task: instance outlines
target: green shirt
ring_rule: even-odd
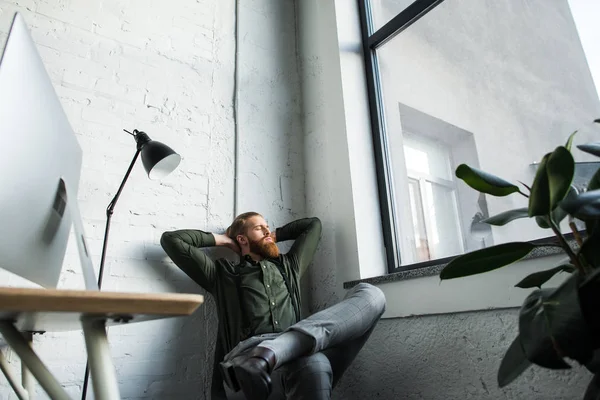
[[[214,236],[210,233],[198,230],[180,230],[163,233],[160,243],[168,255],[185,273],[215,298],[219,320],[218,338],[215,361],[219,361],[241,341],[251,336],[266,333],[281,332],[297,321],[294,303],[301,309],[300,280],[312,260],[321,236],[321,224],[319,218],[305,218],[290,223],[276,230],[276,238],[278,242],[294,240],[292,247],[287,253],[273,259],[265,259],[257,263],[248,258],[242,258],[240,263],[233,263],[225,259],[212,260],[201,248],[215,246]],[[283,273],[288,277],[289,290],[284,280]]]

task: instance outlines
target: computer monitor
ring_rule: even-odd
[[[7,41],[0,59],[0,267],[47,288],[57,287],[72,226],[75,222],[74,229],[87,288],[94,288],[93,270],[86,246],[76,198],[79,184],[83,152],[69,123],[21,14],[15,13]]]

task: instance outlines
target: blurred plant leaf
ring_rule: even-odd
[[[531,364],[526,357],[520,341],[520,336],[517,336],[509,347],[502,360],[497,376],[499,387],[503,387],[509,384],[526,370]]]
[[[555,222],[558,226],[561,222],[568,214],[560,205],[555,208],[551,213],[554,223]],[[545,229],[550,229],[551,226],[548,221],[546,216],[537,216],[535,218],[536,222],[540,228]],[[577,195],[577,191],[575,187],[571,185],[570,189],[564,200],[565,201],[568,199],[574,199]]]
[[[588,184],[587,189],[589,191],[600,189],[600,169],[598,169],[594,175],[593,175]],[[585,221],[587,235],[592,235],[596,228],[599,223],[595,220],[589,219]]]
[[[587,153],[600,157],[600,142],[595,142],[591,143],[579,145],[578,144],[577,148]]]
[[[471,252],[458,257],[449,262],[440,273],[440,279],[451,279],[473,275],[490,271],[513,263],[521,259],[531,252],[537,246],[527,242],[512,242],[489,247]]]
[[[598,169],[594,175],[593,175],[588,184],[587,189],[589,191],[593,190],[600,189],[600,169]]]
[[[570,135],[565,145],[565,148],[569,151],[571,151],[572,147],[572,144],[575,136],[578,131],[576,130]]]
[[[579,252],[579,256],[581,256],[586,260],[587,264],[596,268],[600,267],[600,230],[595,228],[592,232],[583,243]]]
[[[461,179],[472,188],[480,192],[481,192],[496,196],[506,196],[519,191],[519,188],[515,185],[501,178],[475,168],[470,167],[465,164],[461,164],[457,168],[455,173],[457,177]]]
[[[573,198],[568,198],[561,202],[560,206],[571,215],[582,220],[592,219],[596,219],[600,218],[600,189],[596,189],[585,192],[578,195]]]
[[[539,227],[543,229],[550,229],[551,227],[546,216],[536,216],[535,219],[536,222]]]
[[[595,374],[594,376],[588,385],[583,400],[600,400],[600,374]]]
[[[529,275],[523,279],[514,286],[524,288],[531,288],[536,287],[541,288],[541,286],[549,280],[556,274],[562,271],[568,272],[572,272],[575,270],[574,265],[566,264],[548,270],[542,271],[537,272]]]
[[[543,216],[549,214],[550,210],[550,189],[547,168],[547,163],[551,153],[547,153],[543,158],[538,167],[534,181],[532,185],[531,193],[529,199],[529,206],[528,208],[530,217],[537,216]]]
[[[600,372],[600,349],[595,349],[597,350],[594,350],[592,358],[589,362],[585,364],[585,366],[591,373],[595,374]]]
[[[498,226],[502,226],[516,219],[524,218],[528,217],[528,208],[518,208],[520,209],[509,210],[483,220],[482,222],[492,225]]]
[[[575,169],[575,164],[572,154],[564,146],[559,146],[553,151],[548,159],[546,168],[547,170],[550,192],[550,209],[553,210],[557,206],[559,202],[563,200],[571,188],[571,184],[573,180]]]
[[[552,369],[567,369],[571,367],[562,359],[568,356],[584,365],[591,360],[594,348],[593,341],[580,307],[578,291],[579,275],[574,273],[555,289],[543,289],[532,292],[526,299],[522,306],[519,318],[519,332],[523,349],[528,360],[540,366]]]

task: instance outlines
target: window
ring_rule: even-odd
[[[385,245],[390,273],[443,262],[462,253],[513,240],[536,240],[551,236],[551,232],[538,227],[533,220],[523,219],[502,227],[492,227],[480,221],[503,211],[527,206],[527,198],[516,195],[501,198],[481,195],[468,187],[454,175],[457,166],[464,163],[515,182],[531,183],[536,173],[536,164],[546,152],[565,141],[571,132],[579,128],[576,144],[598,140],[591,121],[599,117],[600,51],[596,45],[600,32],[592,16],[600,12],[600,5],[586,0],[390,0],[359,0],[363,43]],[[598,160],[574,150],[577,163],[575,184],[583,187]],[[568,225],[563,222],[562,232],[570,232]]]

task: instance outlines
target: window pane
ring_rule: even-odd
[[[427,218],[430,226],[428,238],[430,245],[431,259],[442,258],[462,253],[463,251],[461,232],[458,222],[458,218],[455,200],[455,190],[447,187],[430,182],[425,183],[425,191]]]
[[[416,0],[370,0],[369,2],[373,19],[374,32],[380,28],[415,1]]]
[[[490,227],[481,220],[507,210],[527,206],[527,199],[519,195],[503,197],[483,196],[453,176],[457,166],[464,163],[502,177],[510,181],[532,183],[536,170],[536,164],[545,153],[564,143],[571,132],[577,129],[576,144],[597,141],[600,136],[599,126],[590,122],[600,116],[600,102],[594,80],[600,84],[600,47],[595,47],[600,31],[594,24],[594,15],[600,15],[600,2],[556,0],[536,0],[524,2],[520,0],[447,0],[378,49],[376,53],[378,63],[393,184],[398,231],[396,235],[403,264],[450,256],[509,241],[535,239],[552,236],[552,232],[538,227],[534,220],[522,219],[501,227]],[[582,188],[598,166],[597,159],[574,148],[573,152],[577,163],[575,183]],[[385,5],[402,3],[382,0],[372,2],[374,9]],[[571,232],[563,221],[562,232]]]

